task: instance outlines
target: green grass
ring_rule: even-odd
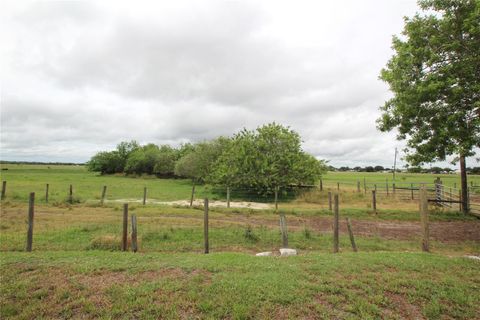
[[[11,165],[2,165],[2,168],[9,168],[1,171],[1,179],[7,181],[7,200],[28,202],[28,194],[35,191],[37,202],[45,202],[46,183],[49,183],[49,203],[65,202],[68,197],[70,184],[72,184],[74,197],[82,202],[89,200],[100,200],[103,186],[107,186],[107,199],[142,199],[144,187],[147,187],[147,197],[159,200],[168,201],[190,199],[192,185],[190,180],[178,179],[159,179],[153,176],[135,177],[126,177],[122,175],[102,175],[87,171],[84,166]],[[197,186],[196,191],[201,195],[203,191],[203,186]]]
[[[417,253],[350,253],[338,254],[316,253],[287,258],[271,257],[257,257],[240,253],[217,253],[208,255],[190,254],[140,254],[91,251],[84,252],[1,253],[1,273],[0,309],[2,318],[57,318],[76,317],[89,318],[152,319],[203,318],[207,319],[290,318],[424,318],[435,319],[440,317],[466,319],[476,318],[480,311],[480,282],[479,263],[468,259]]]
[[[277,215],[273,209],[257,210],[246,208],[210,208],[210,255],[203,255],[203,207],[188,208],[176,206],[130,203],[130,213],[138,216],[139,253],[118,252],[121,231],[122,202],[109,202],[102,207],[99,202],[102,185],[108,185],[108,199],[141,199],[146,185],[149,198],[166,201],[190,199],[191,181],[158,179],[150,177],[101,176],[88,172],[81,166],[41,166],[7,165],[9,170],[1,170],[1,179],[7,181],[7,197],[2,203],[0,214],[0,319],[63,318],[110,319],[158,319],[199,318],[203,319],[300,318],[350,319],[449,318],[471,319],[480,315],[480,263],[460,256],[480,253],[480,243],[473,241],[431,241],[431,254],[421,254],[419,235],[407,233],[394,238],[382,237],[375,227],[355,236],[360,253],[352,253],[347,233],[341,230],[339,254],[332,254],[331,212],[328,208],[327,193],[316,191],[301,195],[295,201],[281,201],[279,210],[287,216],[289,246],[300,250],[297,257],[254,257],[254,253],[261,251],[278,251],[281,241]],[[419,224],[418,202],[384,197],[379,197],[377,214],[372,212],[368,195],[347,188],[339,193],[341,224],[346,216],[352,218],[354,231],[362,223]],[[27,195],[33,191],[37,193],[35,212],[33,253],[24,253],[26,231]],[[430,220],[440,225],[448,221],[478,224],[478,219],[451,211],[431,211]],[[360,176],[350,173],[330,173],[323,178],[326,185],[336,187],[336,181],[356,183]],[[74,194],[82,201],[73,205],[65,203],[69,184],[74,184]],[[413,175],[408,181],[433,180],[433,175]],[[50,203],[44,204],[45,183],[50,183]],[[362,174],[374,181],[384,179],[383,174]],[[197,199],[207,195],[208,191],[200,185],[197,189]]]
[[[386,189],[385,185],[388,178],[389,187],[391,190],[393,179],[393,173],[367,172],[329,172],[323,177],[324,187],[336,188],[339,181],[341,189],[343,187],[357,188],[357,181],[361,181],[361,186],[363,189],[364,178],[370,190],[376,183],[378,188]],[[411,183],[417,185],[421,183],[432,184],[438,176],[442,181],[443,185],[447,187],[455,187],[460,188],[460,174],[430,174],[408,173],[396,173],[396,177],[395,182],[397,187],[409,187]],[[468,175],[468,181],[469,187],[472,182],[474,186],[480,186],[480,175]]]
[[[75,166],[2,164],[2,169],[0,179],[7,181],[7,188],[6,199],[10,201],[27,202],[29,193],[35,191],[37,202],[45,202],[45,184],[49,183],[49,203],[56,203],[64,202],[68,199],[69,185],[73,185],[74,198],[80,202],[91,201],[98,201],[101,196],[103,186],[107,186],[107,200],[120,199],[141,200],[143,196],[143,189],[147,186],[148,192],[147,198],[163,201],[185,200],[190,199],[192,186],[190,180],[180,179],[159,179],[154,176],[128,177],[121,175],[101,175],[86,170],[85,166]],[[385,189],[385,182],[388,177],[391,185],[391,174],[381,173],[330,172],[323,176],[324,188],[336,189],[338,181],[340,184],[340,188],[345,190],[356,189],[357,181],[361,181],[363,189],[363,181],[365,177],[369,191],[376,183],[379,190]],[[458,174],[444,175],[398,173],[396,187],[408,187],[412,183],[417,184],[422,182],[432,184],[438,175],[446,187],[453,187],[455,182],[460,187],[460,178]],[[264,202],[273,200],[273,198],[259,197],[245,190],[232,190],[232,198]],[[213,193],[202,186],[196,186],[196,198],[202,198],[208,195],[212,199],[225,200],[226,194],[219,192]],[[480,175],[469,175],[469,181],[478,186],[480,185]],[[285,196],[288,201],[293,199],[289,196]],[[281,201],[284,195],[280,193]]]

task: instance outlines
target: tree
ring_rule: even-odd
[[[121,164],[120,171],[116,171],[119,172],[123,172],[125,168],[128,158],[129,157],[131,153],[140,148],[140,146],[137,141],[133,140],[129,141],[130,142],[124,141],[120,142],[117,146],[117,150],[118,154],[119,155],[121,160]]]
[[[427,13],[423,15],[418,14],[411,18],[406,18],[402,37],[393,37],[394,55],[381,72],[380,79],[388,83],[394,95],[381,109],[383,113],[378,121],[378,127],[382,132],[398,128],[398,139],[407,139],[406,160],[414,165],[441,160],[445,160],[447,156],[454,155],[460,162],[462,193],[464,213],[468,213],[467,194],[467,182],[465,158],[474,155],[474,149],[480,145],[480,2],[476,0],[419,0],[419,7]]]
[[[191,150],[185,153],[185,155],[178,160],[175,166],[175,175],[192,179],[194,183],[197,182],[204,183],[212,171],[217,160],[222,154],[230,142],[229,138],[220,137],[214,140],[206,142],[202,142],[195,144]],[[187,150],[190,147],[186,147]]]
[[[117,151],[112,151],[110,152],[99,152],[91,158],[91,160],[87,162],[87,167],[89,171],[99,172],[103,175],[104,174],[110,174],[120,172],[122,172],[122,168],[123,164],[122,158]]]
[[[125,167],[125,173],[134,173],[139,174],[143,173],[152,174],[154,170],[155,165],[160,157],[160,150],[158,146],[151,143],[139,148],[138,148],[129,154]]]
[[[233,137],[228,149],[224,152],[215,164],[215,168],[209,177],[211,183],[218,185],[252,189],[262,193],[271,193],[277,188],[287,186],[291,184],[313,184],[326,170],[325,164],[302,151],[300,136],[295,131],[277,124],[273,123],[257,128],[254,132],[244,129]]]
[[[162,145],[159,150],[159,153],[156,159],[155,165],[153,171],[153,172],[159,176],[166,177],[170,177],[174,176],[174,170],[176,161],[179,159],[179,151],[167,145]]]

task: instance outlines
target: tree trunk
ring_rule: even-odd
[[[460,166],[461,182],[462,202],[462,210],[464,214],[468,214],[469,210],[468,203],[468,189],[467,178],[466,169],[465,156],[461,155],[460,158]]]

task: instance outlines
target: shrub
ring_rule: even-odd
[[[245,239],[249,241],[256,242],[260,239],[259,238],[256,234],[254,234],[252,227],[249,225],[247,225],[244,235]]]

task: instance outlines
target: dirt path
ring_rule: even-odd
[[[230,208],[247,208],[260,210],[272,208],[270,204],[255,202],[238,202],[230,201]],[[161,201],[153,199],[148,199],[146,204],[159,204],[175,206],[184,206],[188,207],[190,205],[190,201],[186,200],[168,201]],[[226,208],[228,204],[224,201],[219,201],[209,200],[209,207],[222,207]],[[117,199],[115,200],[109,200],[109,202],[121,202],[140,203],[144,200],[140,199]],[[202,200],[193,200],[193,206],[204,206],[204,201]]]
[[[351,219],[353,229],[355,234],[365,236],[378,236],[382,238],[389,239],[407,240],[421,237],[421,227],[420,222],[390,221],[381,221],[361,220]],[[469,241],[476,241],[480,242],[480,220],[478,221],[430,222],[430,235],[431,239],[444,242]],[[332,232],[332,219],[328,217],[287,217],[288,228],[298,230],[306,227],[317,232]],[[266,219],[263,217],[247,216],[229,216],[211,218],[211,222],[229,222],[239,224],[243,223],[254,225],[261,225],[271,227],[278,227],[278,222],[276,218]],[[347,228],[345,220],[343,218],[340,222],[340,231],[345,234],[347,233]]]

